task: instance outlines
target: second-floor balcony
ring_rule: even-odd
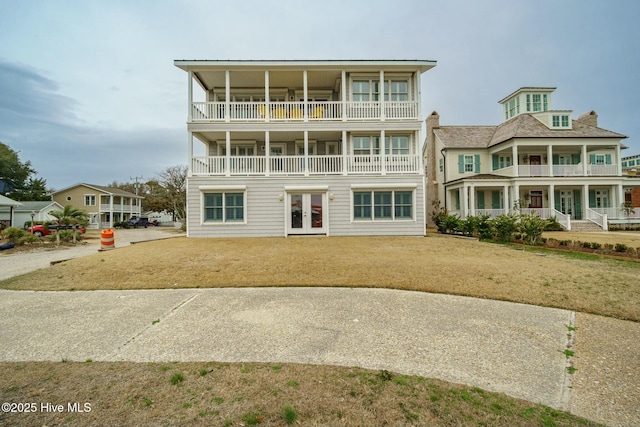
[[[419,106],[417,101],[363,101],[357,102],[323,101],[306,103],[298,102],[230,102],[193,102],[190,121],[195,122],[274,122],[307,121],[351,121],[378,120],[419,120]]]
[[[584,165],[580,164],[572,165],[525,165],[511,166],[495,170],[493,173],[504,176],[515,176],[517,167],[517,177],[566,177],[589,176],[618,176],[618,166],[611,164],[587,164],[585,169]]]
[[[422,173],[420,155],[389,155],[327,155],[305,156],[273,156],[268,158],[264,156],[197,156],[192,158],[191,176],[199,176],[220,175],[224,176],[239,175],[260,175],[264,176],[275,175],[332,175],[393,174],[417,174]]]

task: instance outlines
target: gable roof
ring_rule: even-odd
[[[93,184],[81,183],[76,184],[54,192],[52,194],[57,194],[79,186],[84,186],[106,194],[111,194],[120,196],[137,198],[141,199],[145,198],[143,196],[139,196],[133,193],[128,192],[117,188],[95,185]]]
[[[572,129],[551,129],[529,114],[521,114],[497,126],[442,126],[435,128],[434,132],[446,148],[488,148],[509,140],[513,138],[608,138],[623,139],[628,137],[624,135],[586,124],[572,119]]]
[[[58,203],[54,201],[21,201],[21,206],[14,208],[14,212],[29,212],[34,211],[39,212],[53,205],[57,209],[62,209],[63,207]],[[0,212],[7,212],[8,208],[0,207]]]
[[[22,203],[14,200],[2,195],[0,195],[0,206],[11,206],[16,207],[22,205]]]

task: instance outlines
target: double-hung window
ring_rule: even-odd
[[[396,101],[408,101],[409,97],[408,82],[405,80],[391,80],[389,81],[385,81],[384,88],[385,97],[384,98],[385,100]]]
[[[380,154],[380,138],[375,136],[353,136],[353,155],[376,155]]]
[[[352,100],[357,102],[378,101],[379,97],[379,82],[374,80],[354,80],[352,84]]]
[[[203,195],[204,200],[203,205],[204,222],[244,222],[244,193],[230,192],[208,192]]]
[[[473,172],[474,170],[474,156],[470,155],[465,155],[464,158],[464,172]]]
[[[353,196],[353,220],[358,221],[385,220],[409,220],[413,219],[413,192],[406,190],[374,190],[370,191],[354,191]]]
[[[405,135],[404,136],[393,136],[384,138],[386,139],[387,154],[390,150],[391,154],[398,155],[409,155],[410,153],[409,137]]]
[[[85,195],[84,198],[84,205],[87,206],[95,206],[96,204],[96,196],[94,195]]]

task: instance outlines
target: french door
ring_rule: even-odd
[[[290,193],[288,196],[288,210],[287,212],[288,234],[326,234],[326,217],[324,208],[326,204],[326,193]]]

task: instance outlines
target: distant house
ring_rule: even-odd
[[[33,215],[33,220],[42,222],[56,220],[48,213],[54,210],[62,210],[63,206],[54,201],[22,201],[20,206],[13,209],[14,219],[14,225],[21,228],[32,220],[32,213]],[[9,218],[10,208],[6,206],[0,206],[0,220],[5,220]]]
[[[536,87],[522,87],[498,102],[503,106],[504,122],[496,126],[441,126],[436,111],[427,118],[427,138],[424,146],[425,164],[428,171],[427,184],[428,204],[436,200],[450,212],[463,217],[483,215],[495,216],[512,212],[517,204],[522,213],[538,213],[542,218],[555,217],[567,228],[571,229],[571,221],[589,228],[591,222],[606,230],[608,222],[620,222],[626,217],[621,205],[625,202],[625,192],[638,184],[622,173],[621,150],[625,147],[621,142],[626,136],[598,127],[597,115],[593,110],[574,119],[571,110],[552,110],[552,94],[556,88]],[[633,217],[640,222],[640,211]]]
[[[83,183],[79,183],[52,193],[53,200],[63,206],[70,205],[75,208],[85,210],[89,215],[89,228],[109,228],[113,227],[114,223],[127,220],[133,216],[140,216],[142,210],[141,203],[144,197],[119,189],[115,188]]]
[[[6,216],[0,213],[0,230],[15,225],[14,218],[14,210],[18,207],[23,204],[0,194],[0,209],[6,208],[8,213]]]

